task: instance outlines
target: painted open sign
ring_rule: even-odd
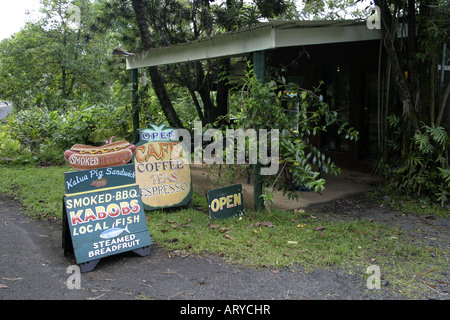
[[[242,184],[235,184],[237,185],[227,186],[227,187],[209,190],[207,191],[207,195],[209,210],[210,218],[214,220],[215,219],[219,219],[231,217],[235,217],[243,215],[245,210],[244,206],[242,188]]]

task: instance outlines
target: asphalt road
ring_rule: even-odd
[[[8,105],[4,102],[0,102],[0,120],[4,118],[11,112],[12,108],[11,104]]]
[[[316,270],[309,272],[298,269],[273,271],[268,269],[258,270],[226,262],[224,258],[213,256],[185,256],[163,250],[155,243],[151,245],[152,252],[150,256],[141,257],[131,252],[103,258],[92,272],[81,274],[78,279],[79,288],[70,289],[67,284],[69,277],[75,274],[69,267],[76,264],[73,255],[64,255],[62,247],[62,230],[61,221],[35,221],[26,217],[17,201],[0,194],[0,300],[20,300],[24,299],[39,300],[108,300],[112,299],[129,300],[143,299],[156,300],[181,300],[185,305],[203,300],[224,301],[232,300],[238,303],[247,300],[346,300],[396,299],[396,297],[380,292],[371,292],[366,289],[366,279],[360,275],[352,275],[343,273],[338,270]]]

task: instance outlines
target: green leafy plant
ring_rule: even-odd
[[[388,138],[384,152],[376,164],[376,171],[384,179],[388,189],[392,186],[398,192],[402,192],[406,194],[412,194],[429,197],[438,202],[443,206],[448,202],[448,197],[450,194],[450,184],[448,160],[446,154],[450,140],[445,128],[441,126],[435,126],[433,122],[431,125],[421,124],[410,139],[410,144],[406,154],[400,158],[398,153],[402,154],[401,147],[401,138],[404,129],[401,121],[398,116],[392,115],[387,118],[389,126],[388,131]]]
[[[9,117],[0,134],[0,155],[14,158],[17,163],[64,164],[63,152],[73,145],[79,143],[91,145],[99,145],[114,136],[118,139],[132,139],[131,112],[125,107],[112,104],[102,104],[100,105],[84,105],[70,108],[62,112],[56,110],[50,111],[44,107],[35,107],[25,110],[20,110],[12,113]]]
[[[0,124],[0,157],[8,158],[12,156],[17,155],[20,151],[21,148],[20,141],[14,138],[8,130],[7,126],[3,124]]]
[[[321,173],[339,174],[340,170],[326,153],[326,148],[318,146],[313,142],[313,138],[326,131],[329,126],[338,125],[338,133],[347,139],[353,141],[358,140],[358,132],[347,123],[340,121],[338,112],[332,110],[316,93],[319,89],[312,91],[301,88],[295,83],[289,83],[282,81],[269,80],[263,83],[257,78],[250,64],[245,75],[243,85],[240,81],[238,88],[239,99],[231,99],[235,103],[231,107],[233,116],[237,118],[234,127],[245,130],[250,129],[278,129],[279,131],[280,171],[274,176],[264,176],[266,188],[262,196],[266,205],[273,203],[273,190],[281,189],[291,197],[298,197],[297,188],[301,187],[319,192],[325,189],[325,180]],[[270,150],[271,146],[269,141],[266,149]]]

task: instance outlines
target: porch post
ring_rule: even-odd
[[[139,136],[138,138],[139,132],[138,133],[139,127],[139,118],[138,97],[138,69],[133,69],[131,70],[132,74],[132,105],[133,121],[134,143],[137,143],[139,140]]]
[[[257,159],[257,163],[253,165],[254,177],[254,202],[256,211],[261,211],[264,209],[264,205],[262,197],[261,198],[262,192],[262,185],[263,183],[261,175],[261,165]],[[253,53],[254,67],[254,71],[257,78],[261,83],[264,83],[265,65],[265,51],[258,51]],[[258,132],[259,128],[255,128]]]

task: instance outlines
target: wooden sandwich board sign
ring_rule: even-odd
[[[80,266],[81,272],[88,272],[93,270],[101,258],[131,250],[141,256],[145,256],[150,254],[151,239],[138,186],[136,180],[135,167],[133,163],[127,164],[132,158],[136,146],[125,140],[112,142],[113,136],[107,144],[99,147],[77,144],[63,153],[71,167],[77,170],[65,173],[65,195],[63,199],[63,222],[62,243],[65,254],[74,253],[77,262]]]
[[[242,185],[240,184],[236,184],[222,188],[214,189],[207,191],[207,197],[209,209],[210,218],[213,220],[217,219],[221,219],[231,217],[237,217],[243,215],[245,211],[243,200]]]
[[[141,129],[139,133],[140,140],[136,145],[136,149],[133,158],[135,166],[136,178],[136,182],[139,186],[144,208],[149,210],[187,205],[192,197],[192,184],[191,173],[188,156],[190,153],[183,149],[182,144],[176,140],[175,129],[162,125],[160,126],[153,125],[149,129]]]
[[[133,251],[142,256],[150,255],[151,239],[146,220],[138,186],[133,184],[69,194],[64,197],[64,207],[65,233],[63,237],[67,246],[70,239],[71,247],[64,247],[65,251],[72,249],[75,255],[76,261],[80,266],[81,272],[88,272],[93,270],[101,258],[128,251]]]

